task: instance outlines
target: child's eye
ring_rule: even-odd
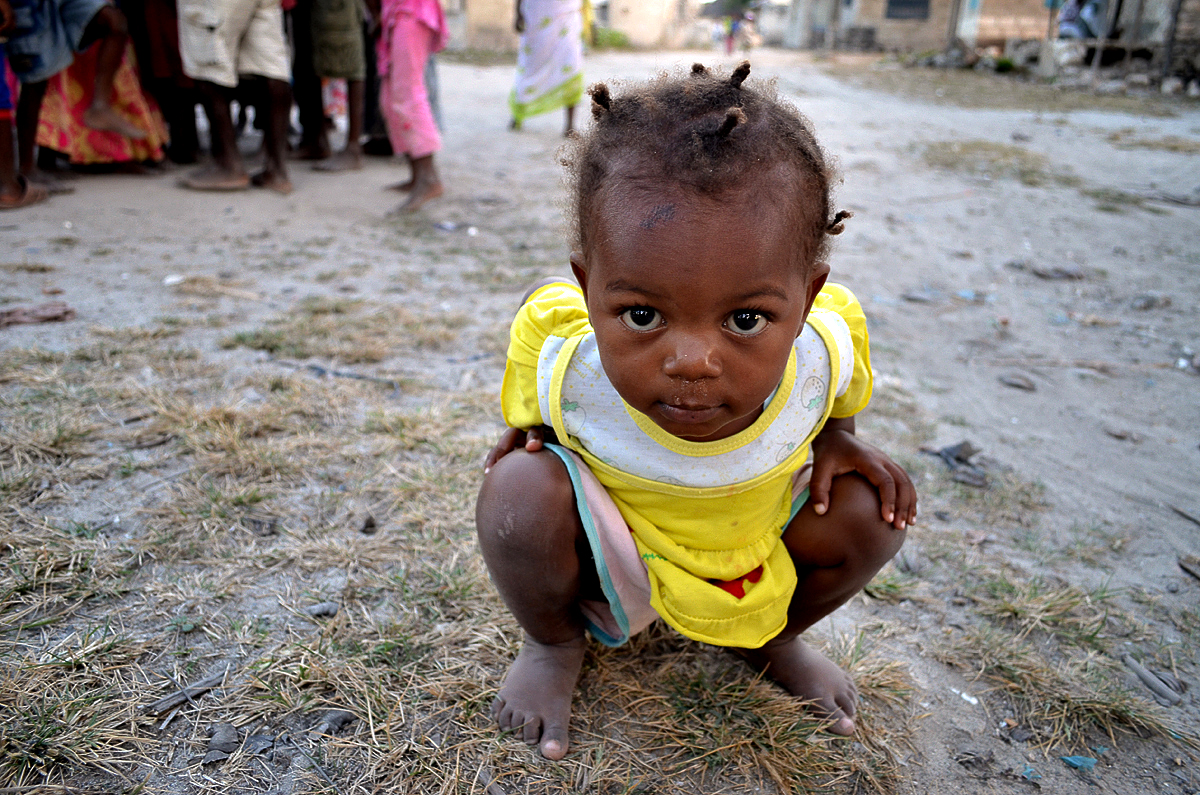
[[[623,323],[633,331],[649,331],[663,324],[661,313],[650,307],[636,307],[624,311],[620,316]]]
[[[737,334],[745,336],[752,336],[764,331],[769,322],[766,316],[759,312],[751,310],[738,310],[730,315],[726,325]]]

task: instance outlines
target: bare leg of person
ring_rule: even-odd
[[[291,89],[288,83],[280,80],[266,78],[262,80],[268,112],[264,127],[264,169],[251,177],[253,185],[268,188],[285,195],[290,194],[293,189],[286,167],[288,116],[292,103]]]
[[[230,90],[211,82],[198,80],[195,84],[204,105],[209,121],[213,162],[182,176],[178,182],[181,186],[197,190],[240,190],[249,187],[250,181],[237,148],[236,133],[230,107]]]
[[[409,197],[396,211],[404,213],[414,212],[427,202],[444,194],[444,187],[434,164],[434,156],[430,154],[423,157],[412,159],[412,177]]]
[[[477,504],[476,517],[480,546],[494,584],[525,633],[525,641],[491,708],[501,729],[517,732],[529,745],[538,744],[543,757],[561,760],[569,748],[568,727],[572,697],[586,648],[583,620],[578,607],[581,594],[599,588],[594,569],[581,567],[581,551],[587,545],[570,478],[562,462],[550,451],[531,453],[518,449],[499,460],[486,476]]]
[[[574,131],[574,123],[575,105],[565,107],[565,120],[564,137],[570,136]]]
[[[93,101],[82,117],[83,123],[91,129],[113,132],[133,139],[144,139],[147,133],[120,115],[111,107],[115,74],[124,56],[129,38],[126,20],[123,14],[114,6],[109,5],[97,12],[85,30],[83,42],[99,41]]]
[[[0,118],[0,210],[17,209],[42,202],[49,196],[46,188],[18,174],[13,155],[14,149],[13,127],[8,118]]]
[[[39,117],[48,82],[43,81],[34,83],[22,84],[17,104],[16,121],[18,144],[18,164],[19,174],[29,182],[47,187],[51,193],[62,192],[70,192],[74,189],[62,185],[58,179],[38,168],[36,154],[36,138]]]
[[[899,551],[906,534],[880,519],[880,504],[877,489],[856,473],[835,477],[826,514],[819,517],[809,503],[796,515],[782,536],[797,569],[798,583],[790,608],[786,629],[761,648],[739,650],[754,668],[763,671],[798,698],[813,702],[813,709],[831,720],[829,731],[848,736],[854,732],[857,692],[851,676],[800,639],[801,633],[845,603],[864,586]]]
[[[347,85],[347,104],[348,126],[346,143],[344,149],[332,157],[313,165],[314,170],[329,172],[338,172],[350,170],[361,170],[363,166],[362,138],[365,101],[365,80],[348,80]]]

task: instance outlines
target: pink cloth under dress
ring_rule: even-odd
[[[445,18],[438,0],[383,0],[381,12],[382,29],[377,51],[380,80],[380,105],[394,151],[416,159],[430,155],[440,150],[441,140],[434,119],[424,81],[424,70],[428,57],[446,47],[448,33]]]

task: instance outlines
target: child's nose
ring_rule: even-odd
[[[690,380],[720,377],[722,370],[716,346],[700,335],[687,335],[681,334],[674,337],[671,349],[663,363],[663,373],[669,376]]]

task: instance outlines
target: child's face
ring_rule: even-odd
[[[780,382],[796,337],[829,270],[823,263],[799,264],[799,248],[788,233],[783,212],[743,199],[713,201],[669,189],[658,196],[631,198],[610,196],[598,207],[591,251],[572,257],[573,269],[583,289],[604,370],[624,400],[673,435],[698,442],[727,438],[750,426],[762,412],[763,403]]]

